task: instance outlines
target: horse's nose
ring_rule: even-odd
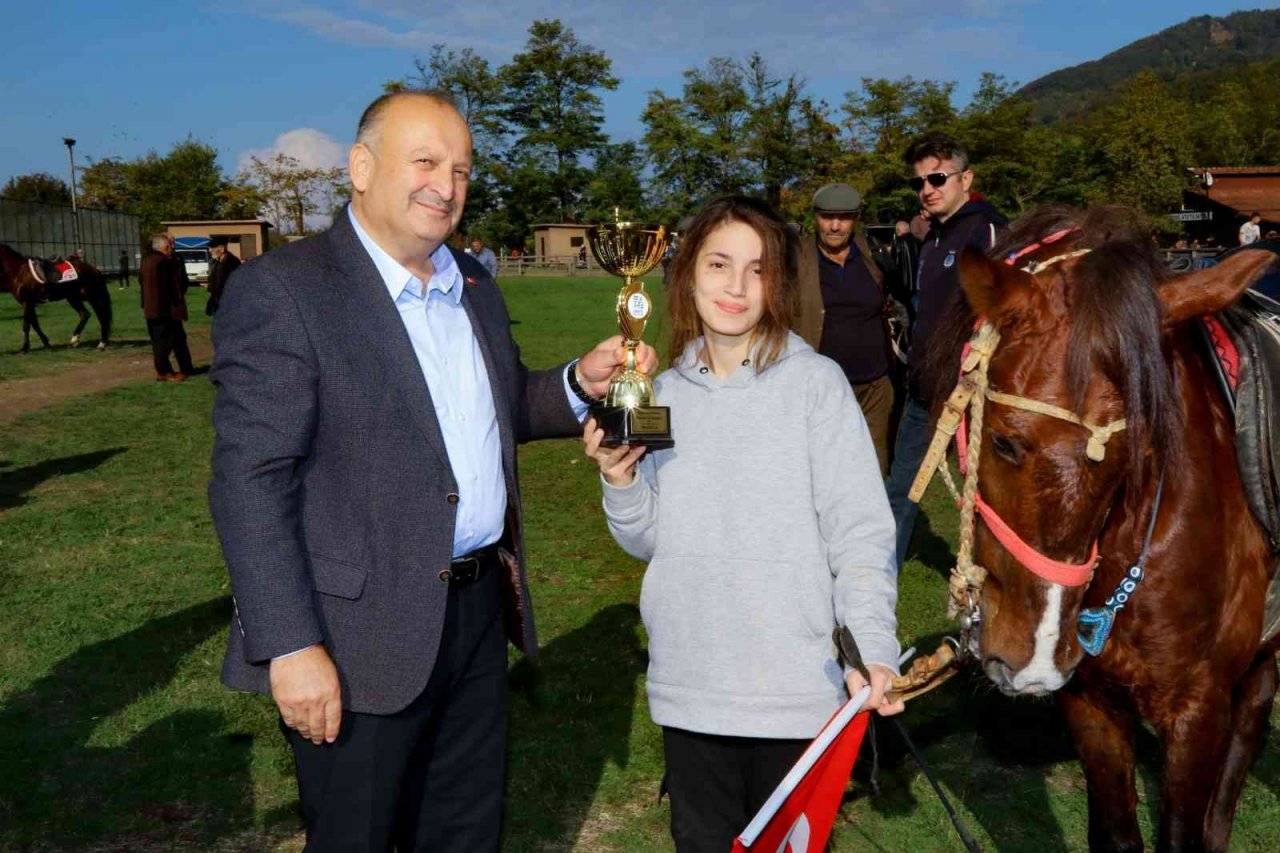
[[[1013,669],[1001,658],[994,656],[988,656],[983,663],[983,668],[988,677],[1002,692],[1009,693],[1013,692],[1012,682],[1014,674]]]

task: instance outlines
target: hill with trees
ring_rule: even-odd
[[[1239,11],[1224,17],[1199,16],[1129,44],[1099,59],[1052,72],[1022,87],[1018,93],[1036,105],[1033,114],[1038,121],[1050,122],[1073,117],[1115,101],[1115,87],[1142,72],[1150,72],[1166,82],[1195,75],[1202,76],[1225,70],[1238,70],[1243,66],[1280,58],[1280,10]]]

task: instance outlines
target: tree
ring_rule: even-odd
[[[10,178],[0,190],[0,196],[15,201],[60,204],[71,204],[71,193],[65,182],[46,172],[38,172]]]
[[[140,159],[123,164],[127,191],[125,209],[139,216],[144,235],[159,231],[161,221],[211,219],[217,217],[224,177],[214,148],[189,137],[176,145],[163,157],[153,150]]]
[[[89,159],[89,165],[81,170],[80,181],[81,198],[84,205],[108,210],[128,210],[131,197],[131,177],[130,164],[117,157],[109,157],[99,160]]]
[[[609,141],[603,131],[603,105],[598,90],[617,88],[618,80],[611,74],[611,62],[603,53],[580,43],[573,32],[557,20],[537,20],[532,23],[524,52],[515,55],[500,71],[505,93],[503,118],[517,137],[515,147],[523,168],[538,162],[550,175],[559,221],[574,221],[578,216],[579,201],[589,179],[581,160],[601,149]],[[510,192],[504,195],[508,206],[519,199]]]
[[[1103,198],[1135,207],[1152,214],[1164,214],[1178,205],[1186,183],[1185,168],[1191,165],[1188,127],[1190,115],[1185,104],[1170,95],[1165,85],[1152,72],[1143,72],[1121,87],[1119,102],[1099,113],[1093,124],[1093,135],[1104,165],[1105,188],[1102,194]]]
[[[635,142],[627,142],[606,146],[599,151],[582,202],[582,217],[584,222],[597,223],[613,221],[615,208],[623,219],[647,219],[649,214],[645,191],[641,178],[644,168],[643,156]]]
[[[281,233],[307,234],[306,217],[334,210],[336,198],[342,194],[345,183],[345,171],[341,168],[304,168],[298,159],[283,153],[277,153],[274,157],[264,160],[256,156],[251,157],[249,164],[238,177],[238,184],[255,188],[263,208],[270,212]]]

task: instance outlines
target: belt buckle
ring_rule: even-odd
[[[451,561],[449,572],[449,582],[459,584],[469,583],[478,579],[481,569],[481,561],[479,557],[473,556],[467,556],[455,559]]]

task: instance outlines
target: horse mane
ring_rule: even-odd
[[[1086,248],[1092,250],[1075,263],[1064,298],[1072,321],[1066,369],[1074,410],[1082,410],[1092,376],[1099,371],[1117,388],[1124,400],[1128,440],[1135,452],[1131,459],[1130,474],[1140,475],[1143,447],[1150,447],[1156,464],[1176,452],[1181,442],[1181,409],[1177,400],[1172,375],[1162,347],[1162,308],[1156,289],[1169,274],[1159,257],[1153,240],[1135,210],[1104,205],[1081,209],[1056,205],[1043,207],[1020,218],[999,239],[988,255],[1000,260],[1059,231],[1077,228],[1080,234],[1027,256],[1044,259],[1064,251]],[[939,326],[921,377],[921,388],[935,404],[946,398],[956,382],[961,348],[971,333],[976,317],[959,288],[956,298]]]

